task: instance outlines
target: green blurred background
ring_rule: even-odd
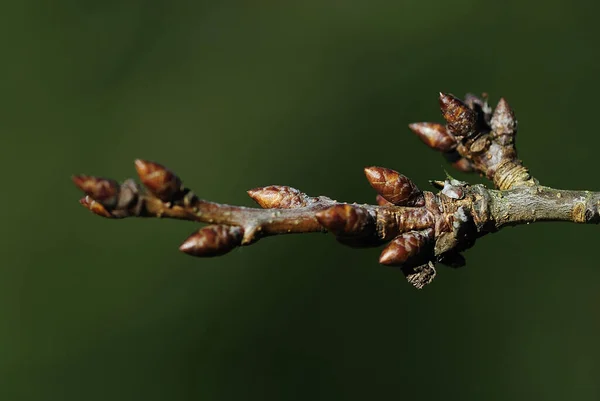
[[[134,158],[153,159],[174,169],[202,198],[251,206],[244,190],[261,185],[284,184],[342,200],[368,202],[375,196],[363,176],[362,167],[375,164],[397,169],[426,189],[428,180],[443,177],[447,163],[413,136],[405,126],[412,121],[440,120],[436,92],[488,92],[494,103],[504,95],[515,109],[520,122],[519,151],[532,171],[546,186],[599,189],[597,155],[600,138],[597,131],[599,39],[598,2],[356,1],[67,1],[3,1],[0,12],[0,160],[3,178],[0,285],[0,400],[363,400],[367,399],[478,400],[600,400],[600,273],[597,254],[598,227],[554,223],[508,229],[483,239],[467,254],[468,266],[460,270],[441,269],[438,279],[424,291],[415,291],[396,270],[377,265],[378,249],[354,250],[338,245],[331,236],[311,235],[270,238],[217,259],[194,259],[176,250],[196,226],[187,222],[134,219],[115,221],[97,218],[78,205],[79,194],[68,178],[75,172],[123,179],[134,175]],[[477,183],[480,178],[456,174]]]

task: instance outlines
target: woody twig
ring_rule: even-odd
[[[541,186],[517,157],[515,142],[517,123],[513,111],[503,98],[493,112],[485,99],[468,94],[463,102],[450,94],[440,94],[440,105],[446,124],[428,123],[409,124],[410,129],[430,147],[441,152],[459,171],[479,173],[493,182],[496,189],[489,189],[481,185],[473,185],[450,178],[431,182],[438,192],[422,191],[408,178],[393,170],[376,166],[365,168],[366,179],[377,193],[376,205],[363,205],[338,202],[324,196],[312,197],[296,189],[285,186],[268,186],[249,190],[248,194],[261,208],[251,208],[214,203],[201,199],[185,186],[177,175],[165,167],[149,161],[136,160],[135,167],[145,191],[131,179],[119,184],[113,180],[83,175],[74,176],[73,181],[87,195],[79,202],[98,216],[115,219],[130,217],[161,217],[188,220],[209,224],[190,235],[179,248],[191,256],[205,257],[222,255],[240,246],[249,245],[266,236],[296,233],[331,232],[341,244],[353,247],[384,246],[379,259],[380,264],[398,267],[414,287],[421,288],[430,283],[436,275],[436,263],[457,267],[466,264],[462,252],[471,247],[479,237],[508,226],[544,221],[568,221],[580,223],[599,223],[600,192],[560,190]]]

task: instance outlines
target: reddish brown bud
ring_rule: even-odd
[[[173,172],[161,165],[153,162],[137,159],[135,162],[135,166],[138,174],[142,182],[151,193],[162,201],[167,202],[173,201],[177,199],[178,195],[182,194],[182,184],[180,179]]]
[[[287,186],[282,186],[272,185],[274,186],[259,187],[247,191],[248,195],[263,208],[276,208],[289,209],[303,207],[310,203],[311,198],[305,194],[294,188]]]
[[[409,124],[409,127],[425,144],[434,149],[443,152],[448,152],[456,148],[457,143],[456,139],[451,134],[450,135],[442,124],[422,122],[420,123],[415,123]]]
[[[115,180],[83,175],[78,175],[71,177],[76,186],[94,200],[109,208],[111,208],[115,206],[117,202],[119,193],[119,185]]]
[[[388,201],[380,195],[378,194],[376,197],[376,203],[380,206],[389,206],[394,204]]]
[[[359,236],[367,234],[375,230],[375,223],[373,218],[368,211],[360,207],[348,204],[339,204],[325,210],[319,212],[315,215],[320,224],[329,231],[338,236]]]
[[[79,200],[80,204],[95,214],[107,218],[115,218],[101,203],[97,202],[89,196],[84,197]]]
[[[467,172],[472,172],[474,171],[474,167],[473,165],[468,159],[464,158],[460,158],[452,164],[453,167],[462,172],[469,173]]]
[[[381,167],[372,166],[364,169],[367,178],[371,186],[386,200],[396,205],[409,206],[422,206],[424,203],[423,194],[412,181],[403,175],[393,170]]]
[[[512,109],[504,98],[501,98],[493,114],[490,124],[494,135],[500,144],[505,145],[512,143],[517,132],[517,121]]]
[[[475,131],[476,121],[477,121],[475,112],[460,100],[452,95],[441,93],[440,94],[439,102],[444,119],[447,121],[448,129],[450,133],[458,137],[467,136]]]
[[[243,233],[243,229],[235,226],[217,225],[210,225],[203,228],[188,237],[179,248],[180,251],[193,256],[204,257],[209,257],[222,255],[230,251],[241,244]]]
[[[431,243],[433,232],[432,228],[422,231],[413,231],[401,234],[391,241],[382,252],[380,256],[379,263],[386,265],[398,266],[412,262],[418,257],[422,257],[421,253],[425,250],[426,246]]]

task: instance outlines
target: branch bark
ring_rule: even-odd
[[[177,175],[157,163],[139,160],[135,163],[138,174],[146,190],[142,191],[132,179],[120,184],[113,180],[83,175],[73,176],[74,183],[87,195],[79,202],[96,214],[109,218],[142,217],[173,218],[211,224],[194,233],[183,242],[179,250],[194,256],[217,256],[243,245],[249,245],[266,236],[295,233],[330,232],[343,244],[353,247],[378,246],[387,243],[380,256],[379,263],[399,267],[411,284],[420,289],[434,279],[436,262],[458,268],[465,263],[461,252],[474,245],[476,239],[505,227],[544,221],[566,221],[597,224],[600,220],[600,192],[561,190],[541,186],[517,157],[515,142],[517,123],[512,109],[502,98],[493,113],[485,100],[469,94],[463,102],[451,95],[440,94],[440,106],[447,125],[432,123],[416,123],[408,125],[428,146],[443,153],[458,170],[480,173],[492,181],[497,189],[492,189],[455,180],[450,177],[443,181],[431,181],[438,192],[421,191],[411,180],[396,171],[380,167],[365,168],[366,178],[378,194],[376,205],[361,205],[338,202],[324,196],[311,197],[291,187],[271,186],[252,189],[248,193],[263,209],[219,204],[200,199],[190,190],[185,188]]]

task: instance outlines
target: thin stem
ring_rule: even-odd
[[[536,185],[531,186],[520,186],[514,189],[506,191],[498,191],[490,190],[490,213],[495,223],[496,228],[532,223],[540,221],[566,221],[578,223],[598,223],[600,219],[599,213],[600,201],[600,192],[562,190]]]

